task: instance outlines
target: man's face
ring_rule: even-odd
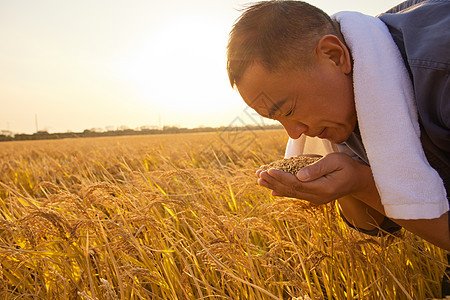
[[[355,128],[356,122],[356,115],[351,74],[345,74],[329,62],[323,61],[315,64],[313,68],[306,71],[300,71],[269,73],[261,64],[255,63],[248,68],[237,85],[237,89],[246,103],[262,116],[279,121],[284,127],[290,137],[296,140],[303,134],[328,140],[335,143],[340,143],[346,140]]]

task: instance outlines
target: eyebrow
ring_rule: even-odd
[[[269,108],[268,118],[273,118],[275,114],[283,105],[288,99],[286,98],[284,99],[283,99],[277,103],[273,103],[270,109]]]

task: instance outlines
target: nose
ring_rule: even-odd
[[[283,126],[288,134],[290,138],[295,139],[299,138],[302,134],[308,130],[308,126],[300,122],[296,121],[292,121],[288,120],[290,121],[280,121],[280,122]]]

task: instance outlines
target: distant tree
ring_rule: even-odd
[[[8,135],[0,134],[0,141],[12,141],[13,139],[13,137]]]

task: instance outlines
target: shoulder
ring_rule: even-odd
[[[450,104],[448,100],[450,91],[450,58],[448,50],[450,46],[450,37],[449,33],[450,23],[450,0],[410,0],[402,3],[378,16],[387,26],[402,55],[413,82],[415,96],[422,129],[422,135],[430,142],[423,144],[425,148],[435,153],[446,166],[450,166]]]
[[[404,13],[408,11],[413,10],[425,5],[445,5],[450,3],[450,1],[448,0],[409,0],[401,3],[393,7],[384,13],[387,14],[391,14]]]
[[[399,48],[405,60],[410,67],[416,66],[417,67],[448,71],[450,70],[450,58],[448,54],[448,50],[450,46],[450,37],[449,33],[450,23],[450,0],[411,0],[405,2],[378,16],[387,26],[395,42]]]

